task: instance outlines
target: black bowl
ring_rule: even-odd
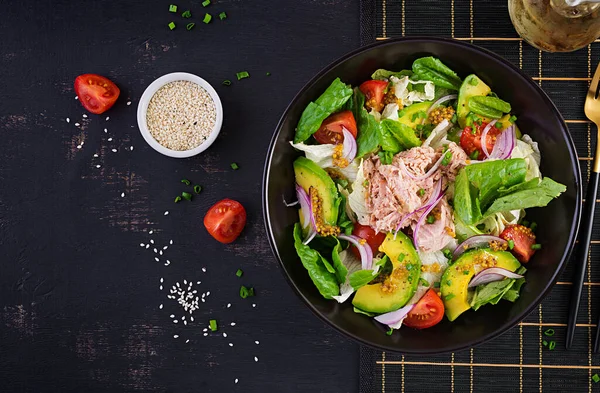
[[[415,37],[395,40],[389,40],[359,49],[343,57],[324,69],[299,92],[282,116],[271,142],[266,160],[263,183],[263,203],[265,224],[272,248],[291,285],[314,313],[336,329],[361,343],[385,350],[407,353],[439,353],[463,349],[482,343],[499,335],[515,325],[537,306],[549,292],[567,261],[575,241],[579,223],[581,199],[581,176],[575,148],[563,119],[554,105],[537,84],[510,63],[489,51],[464,43],[448,39]],[[474,72],[494,89],[498,95],[512,104],[521,130],[538,142],[542,156],[541,173],[567,186],[567,191],[545,208],[528,209],[528,219],[538,222],[538,241],[544,245],[528,265],[527,281],[516,303],[502,302],[495,306],[485,306],[476,312],[468,311],[452,323],[445,320],[432,328],[420,331],[408,328],[401,329],[390,336],[386,335],[384,326],[365,316],[354,313],[350,300],[343,304],[322,298],[313,284],[295,252],[292,233],[294,223],[298,221],[297,209],[284,206],[282,198],[290,201],[295,199],[292,163],[299,154],[290,145],[299,117],[308,103],[317,98],[336,77],[355,86],[368,79],[373,71],[379,68],[397,70],[409,68],[415,58],[431,55],[439,58],[462,77]]]

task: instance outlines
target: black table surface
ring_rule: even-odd
[[[261,180],[266,149],[278,120],[292,97],[320,68],[359,45],[358,1],[340,0],[253,1],[215,0],[204,9],[200,0],[138,1],[25,1],[3,3],[0,29],[0,392],[108,392],[131,391],[207,392],[252,391],[263,392],[349,392],[358,390],[358,345],[341,336],[310,313],[288,285],[268,246],[261,213]],[[137,103],[146,86],[159,76],[178,70],[200,75],[215,86],[223,102],[225,117],[221,134],[211,149],[192,159],[173,159],[158,154],[144,142],[136,125]],[[220,245],[206,233],[201,221],[209,205],[226,196],[241,201],[248,211],[248,223],[241,237],[232,245]],[[104,115],[88,115],[75,98],[72,81],[81,73],[97,73],[111,78],[122,90],[116,106]],[[187,280],[201,293],[212,292],[184,326],[182,308],[166,297],[172,286]],[[182,177],[202,185],[204,190],[190,203],[173,204],[174,197],[186,189]],[[257,297],[242,300],[238,293],[241,284],[256,287]],[[210,319],[218,319],[220,330],[205,337],[203,331]],[[237,82],[235,72],[248,70],[250,78]],[[170,1],[180,6],[178,15],[168,12]],[[201,22],[206,11],[214,16],[208,26]],[[189,8],[193,15],[188,21],[179,14]],[[223,10],[229,17],[221,22],[216,15]],[[152,249],[170,246],[161,256]],[[183,26],[191,21],[197,24],[190,32]],[[230,87],[220,85],[226,78],[234,81]],[[168,22],[175,21],[177,28],[170,32]],[[235,276],[238,267],[244,271],[242,279]],[[139,245],[154,240],[149,250]],[[230,169],[231,162],[238,162],[239,170]]]

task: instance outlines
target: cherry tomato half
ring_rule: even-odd
[[[435,325],[441,321],[444,315],[445,309],[443,302],[437,293],[433,288],[430,288],[426,294],[417,302],[415,306],[408,314],[404,322],[406,326],[418,329],[423,329],[431,327]]]
[[[229,199],[223,199],[211,207],[206,214],[204,218],[204,225],[211,236],[221,243],[231,243],[240,235],[246,223],[246,212],[243,206],[237,201]]]
[[[527,263],[536,251],[532,247],[536,242],[536,237],[531,229],[520,224],[513,225],[508,225],[499,236],[506,241],[513,240],[513,247],[511,251],[520,262]]]
[[[318,131],[314,134],[314,138],[321,144],[339,144],[343,142],[344,138],[342,128],[345,127],[356,139],[357,133],[357,127],[355,119],[351,111],[347,110],[331,115],[323,121]]]
[[[485,158],[482,148],[481,134],[488,123],[484,122],[481,125],[473,124],[473,127],[465,127],[460,138],[460,144],[463,149],[471,158],[481,160]],[[503,132],[494,126],[491,126],[487,134],[486,141],[486,147],[489,154],[492,152],[497,136]],[[474,154],[475,150],[479,153]]]
[[[370,226],[366,226],[356,223],[355,222],[354,227],[352,234],[366,240],[368,245],[370,246],[373,252],[375,256],[378,252],[379,247],[385,239],[386,235],[383,233],[376,233]],[[351,246],[351,252],[360,260],[360,254],[358,250],[355,246]]]
[[[359,90],[364,94],[366,99],[364,104],[369,108],[374,109],[379,112],[384,108],[383,100],[384,101],[385,90],[389,82],[381,80],[370,80],[365,82],[364,82],[359,86]]]
[[[86,110],[95,114],[100,114],[111,108],[114,104],[119,96],[120,90],[114,83],[107,78],[96,74],[82,74],[75,79],[74,88],[79,100]]]

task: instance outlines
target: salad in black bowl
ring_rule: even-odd
[[[529,295],[530,282],[539,282],[536,272],[551,256],[539,257],[554,240],[544,236],[546,220],[537,220],[537,214],[545,217],[570,194],[579,192],[578,171],[572,172],[573,179],[559,175],[554,181],[545,170],[545,156],[537,140],[538,126],[530,120],[516,100],[503,93],[504,84],[495,84],[474,69],[462,75],[454,70],[454,58],[412,55],[391,66],[379,67],[367,78],[337,76],[303,107],[288,141],[295,151],[292,164],[295,195],[293,203],[276,202],[297,214],[296,224],[287,223],[287,236],[292,236],[295,260],[320,296],[346,317],[348,309],[380,335],[387,332],[389,342],[384,348],[407,351],[394,344],[412,336],[427,338],[428,333],[449,325],[463,326],[492,305],[503,309],[518,308]],[[570,234],[576,229],[578,207],[574,207]],[[572,239],[568,239],[562,258],[569,252]],[[565,133],[567,150],[573,146]],[[563,132],[562,120],[554,114]],[[559,259],[553,275],[563,262]],[[340,319],[335,313],[329,318]]]

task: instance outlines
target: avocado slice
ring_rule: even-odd
[[[466,122],[466,118],[469,112],[468,101],[469,98],[475,96],[486,96],[491,92],[491,88],[475,75],[471,74],[465,78],[461,86],[458,94],[457,109],[457,116],[460,127],[464,129],[467,125]]]
[[[308,193],[311,186],[317,191],[322,203],[322,217],[325,224],[335,226],[337,222],[340,200],[338,191],[333,181],[326,171],[310,160],[302,156],[295,160],[293,164],[296,182],[299,185]],[[299,217],[303,218],[301,212]]]
[[[379,283],[366,285],[358,289],[355,295],[352,303],[357,308],[364,311],[379,314],[397,310],[405,305],[413,296],[418,286],[419,279],[421,272],[421,262],[419,257],[411,240],[403,232],[398,232],[394,240],[394,234],[388,233],[384,241],[378,249],[385,253],[389,258],[393,265],[393,269],[391,273],[384,281]]]
[[[490,249],[476,249],[478,250],[469,251],[460,256],[452,265],[447,268],[442,277],[440,285],[441,294],[445,307],[445,314],[450,321],[453,321],[460,315],[471,308],[468,299],[468,285],[474,275],[484,269],[481,263],[488,262],[492,262],[494,266],[506,269],[515,272],[521,265],[517,260],[509,251],[494,251]]]
[[[399,112],[399,122],[408,126],[415,130],[418,124],[422,124],[423,120],[422,118],[415,119],[413,122],[413,117],[416,113],[421,112],[426,112],[430,108],[433,103],[432,101],[423,101],[425,102],[415,103],[403,109]]]

